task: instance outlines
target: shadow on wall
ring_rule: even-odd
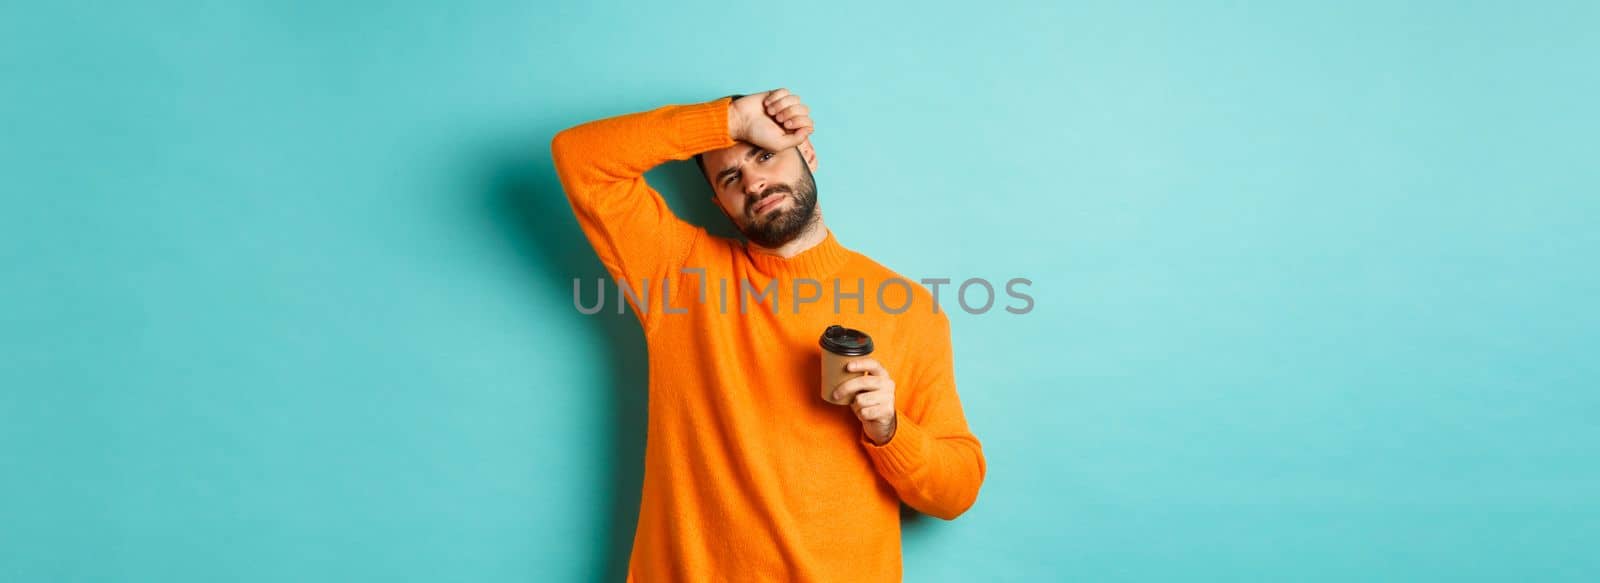
[[[589,571],[596,574],[596,581],[625,581],[641,491],[647,415],[647,365],[644,337],[633,313],[618,314],[610,310],[591,316],[565,310],[579,325],[562,328],[581,330],[593,336],[581,340],[608,348],[609,359],[591,366],[607,389],[597,396],[609,401],[602,409],[616,430],[596,432],[597,442],[605,450],[608,464],[599,483],[593,485],[605,507],[593,509],[592,516],[604,518]],[[550,297],[570,297],[573,277],[589,283],[607,275],[580,230],[555,174],[547,139],[537,144],[524,143],[515,155],[502,155],[490,170],[487,206],[488,219],[512,246],[517,257],[535,271],[534,280],[550,287]]]
[[[597,581],[613,582],[625,580],[639,510],[647,420],[647,359],[645,341],[636,317],[631,313],[618,314],[611,310],[589,317],[572,310],[567,312],[579,325],[572,327],[592,333],[591,342],[608,347],[609,360],[596,368],[605,374],[608,419],[616,430],[604,436],[610,465],[597,489],[605,493],[606,507],[595,509],[595,516],[607,516],[593,561]],[[560,127],[533,134],[540,139],[533,143],[524,142],[511,155],[501,151],[490,171],[486,205],[488,219],[512,246],[514,253],[535,271],[535,279],[556,297],[570,297],[573,277],[585,282],[608,276],[583,235],[562,190],[549,153],[549,140]],[[677,215],[719,237],[736,237],[737,231],[713,204],[707,184],[692,160],[666,164],[646,174],[648,183],[661,192]],[[902,526],[911,535],[932,521],[902,504]]]

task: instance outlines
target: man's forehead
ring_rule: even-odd
[[[732,146],[707,152],[703,155],[709,167],[715,170],[750,155],[760,148],[745,142],[736,142]]]

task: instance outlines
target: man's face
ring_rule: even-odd
[[[707,152],[702,157],[705,172],[713,190],[713,199],[747,239],[759,245],[770,248],[781,246],[798,236],[814,219],[817,201],[815,184],[809,164],[814,163],[814,155],[802,155],[812,152],[809,142],[782,152],[771,152],[747,143],[740,142],[728,148]]]

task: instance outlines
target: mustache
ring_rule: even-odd
[[[766,188],[757,196],[747,197],[746,212],[747,217],[752,217],[754,207],[761,201],[770,196],[778,194],[793,194],[793,190],[788,185],[776,185]]]

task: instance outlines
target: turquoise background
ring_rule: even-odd
[[[1600,10],[1595,3],[1033,3],[630,3],[576,2],[280,2],[6,3],[0,15],[0,581],[621,581],[637,511],[644,422],[642,340],[632,316],[583,317],[572,308],[570,278],[602,274],[563,200],[547,151],[556,130],[598,117],[786,85],[814,106],[821,201],[841,241],[912,277],[1032,278],[1035,311],[952,316],[960,391],[990,467],[978,504],[954,522],[908,516],[904,549],[907,581],[1586,581],[1600,575],[1600,309],[1599,150]],[[651,173],[681,213],[728,233],[689,163]]]

